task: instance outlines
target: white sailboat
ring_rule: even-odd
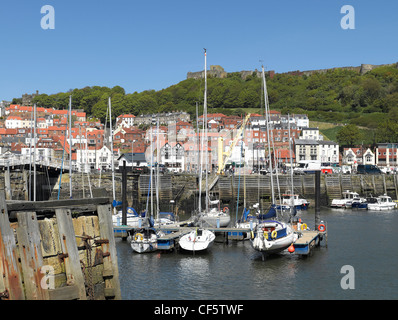
[[[202,165],[202,157],[200,161],[199,190],[199,209],[198,220],[196,224],[200,226],[215,227],[224,227],[228,226],[231,220],[230,213],[226,208],[221,209],[219,204],[219,200],[210,201],[209,195],[208,176],[208,156],[207,113],[207,61],[206,48],[205,51],[205,74],[204,105],[203,120],[204,138],[202,135],[201,148],[202,156],[205,154],[206,168],[206,177],[205,181],[206,195],[205,202],[206,206],[204,211],[201,210],[201,190],[202,174],[203,170]],[[213,208],[210,208],[210,204],[212,204]]]
[[[218,216],[218,220],[213,219],[217,216],[217,212],[209,213],[209,200],[207,180],[208,173],[207,172],[208,167],[207,142],[207,58],[206,49],[204,49],[205,61],[205,82],[204,105],[204,117],[203,122],[205,130],[205,136],[203,140],[202,136],[202,155],[204,150],[203,145],[203,141],[205,138],[206,144],[206,206],[206,210],[202,213],[201,206],[201,186],[202,162],[203,162],[201,158],[200,163],[199,190],[199,210],[198,220],[197,224],[201,225],[205,225],[214,226],[214,222],[221,221],[221,216]],[[179,244],[182,249],[189,251],[201,251],[206,249],[210,247],[213,243],[215,239],[215,235],[212,231],[205,229],[201,228],[193,231],[181,237]],[[227,214],[223,212],[224,215]]]
[[[151,129],[151,149],[150,176],[148,192],[145,219],[148,226],[140,230],[137,230],[133,235],[130,243],[133,250],[138,253],[144,253],[153,252],[157,250],[157,242],[158,238],[162,233],[154,228],[153,213],[153,189],[152,185],[153,179],[153,160],[152,162],[153,151],[152,128]],[[151,212],[149,216],[148,212],[148,205],[149,197],[151,200]]]
[[[211,247],[214,242],[215,238],[215,234],[209,230],[200,228],[192,231],[182,237],[179,242],[180,248],[181,248],[187,251],[197,252],[198,251],[203,251]]]
[[[263,260],[265,255],[277,253],[286,249],[297,240],[298,236],[290,225],[289,223],[270,219],[275,218],[277,214],[276,210],[274,189],[272,171],[272,160],[270,146],[270,142],[268,108],[268,98],[264,71],[264,67],[262,67],[263,84],[264,88],[266,122],[267,126],[268,145],[269,163],[271,175],[270,179],[271,185],[271,193],[272,203],[271,207],[266,214],[258,217],[263,220],[258,223],[254,231],[254,237],[251,241],[252,247],[263,254]]]

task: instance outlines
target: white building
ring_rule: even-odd
[[[92,169],[97,170],[110,170],[112,161],[111,158],[111,152],[109,148],[104,146],[100,149],[91,148],[87,149],[85,148],[76,150],[76,159],[74,164],[74,168],[80,172],[82,171],[87,172]]]
[[[318,140],[319,146],[319,159],[322,163],[339,164],[339,145],[336,143],[332,141],[324,141],[320,140],[319,142]]]
[[[5,124],[5,125],[7,129],[22,128],[22,118],[17,116],[10,116],[6,119]]]
[[[179,143],[168,142],[162,146],[160,150],[160,164],[166,165],[164,166],[171,171],[176,172],[182,172],[185,168],[185,154],[184,147]],[[157,161],[155,156],[154,156],[153,162]],[[147,161],[150,163],[150,160]]]
[[[317,140],[317,141],[322,140],[323,140],[323,137],[321,133],[320,135],[319,128],[310,128],[306,127],[308,128],[302,128],[300,139]]]
[[[134,126],[134,120],[135,116],[131,114],[122,114],[116,118],[116,127],[125,127],[129,128],[133,126]]]

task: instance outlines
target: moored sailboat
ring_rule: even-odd
[[[268,139],[269,170],[271,174],[270,178],[272,203],[268,211],[261,216],[262,221],[258,223],[253,233],[254,237],[251,241],[252,247],[263,254],[263,256],[280,252],[286,249],[297,240],[298,236],[290,225],[291,224],[277,220],[277,212],[275,202],[275,198],[272,172],[272,163],[270,139]],[[265,100],[265,111],[267,130],[267,136],[270,137],[268,110],[268,98],[264,71],[264,67],[262,67],[263,84]]]
[[[181,237],[179,242],[180,248],[187,251],[197,252],[198,251],[203,251],[211,247],[214,242],[215,238],[215,234],[211,231],[206,229],[198,228]]]

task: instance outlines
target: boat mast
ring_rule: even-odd
[[[271,148],[269,122],[269,113],[268,115],[269,110],[268,101],[268,97],[266,83],[265,77],[264,66],[262,66],[262,73],[264,90],[265,110],[266,121],[267,131],[268,151],[269,162],[269,166],[271,181],[271,187],[272,203],[275,204],[275,198],[273,180],[273,175],[272,171],[273,171],[272,165]]]
[[[205,71],[204,69],[205,75],[205,79],[204,100],[204,113],[205,133],[205,147],[206,167],[206,177],[205,181],[206,185],[206,198],[205,202],[206,206],[206,212],[209,212],[209,202],[208,177],[208,148],[208,139],[207,132],[208,130],[207,125],[208,127],[207,120],[207,56],[206,49],[204,49],[205,63]]]
[[[157,156],[156,163],[157,161],[156,174],[156,195],[157,207],[156,209],[157,219],[160,225],[160,215],[159,196],[159,191],[160,177],[159,173],[160,155],[160,150],[159,131],[159,117],[157,120],[157,143],[156,147],[157,151]]]
[[[33,133],[34,149],[33,164],[34,170],[34,186],[33,201],[36,201],[36,104],[34,104],[34,135]]]
[[[150,138],[151,141],[150,146],[150,158],[151,156],[150,165],[151,169],[150,170],[150,183],[151,207],[151,217],[153,217],[153,183],[152,185],[153,179],[153,134],[152,127],[151,125]]]
[[[70,94],[69,101],[69,143],[70,147],[69,164],[69,178],[70,184],[69,182],[70,188],[70,197],[72,200],[72,140],[71,123],[72,119],[71,115],[72,97]]]
[[[110,138],[111,156],[111,160],[112,178],[112,183],[113,195],[113,199],[114,201],[116,197],[115,192],[115,182],[114,163],[113,144],[112,122],[111,111],[111,97],[109,97],[108,100],[109,111],[109,115],[110,119],[109,118],[110,128]],[[116,213],[116,208],[114,208],[114,213]]]
[[[290,167],[291,185],[291,200],[290,198],[291,206],[290,210],[291,216],[294,212],[294,182],[293,171],[292,152],[292,145],[290,127],[290,116],[288,113],[288,131],[289,145],[290,163]]]

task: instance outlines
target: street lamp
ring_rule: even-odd
[[[132,143],[132,170],[133,172],[134,164],[134,151],[133,153],[134,147],[134,142],[136,142],[136,140],[133,140]]]

